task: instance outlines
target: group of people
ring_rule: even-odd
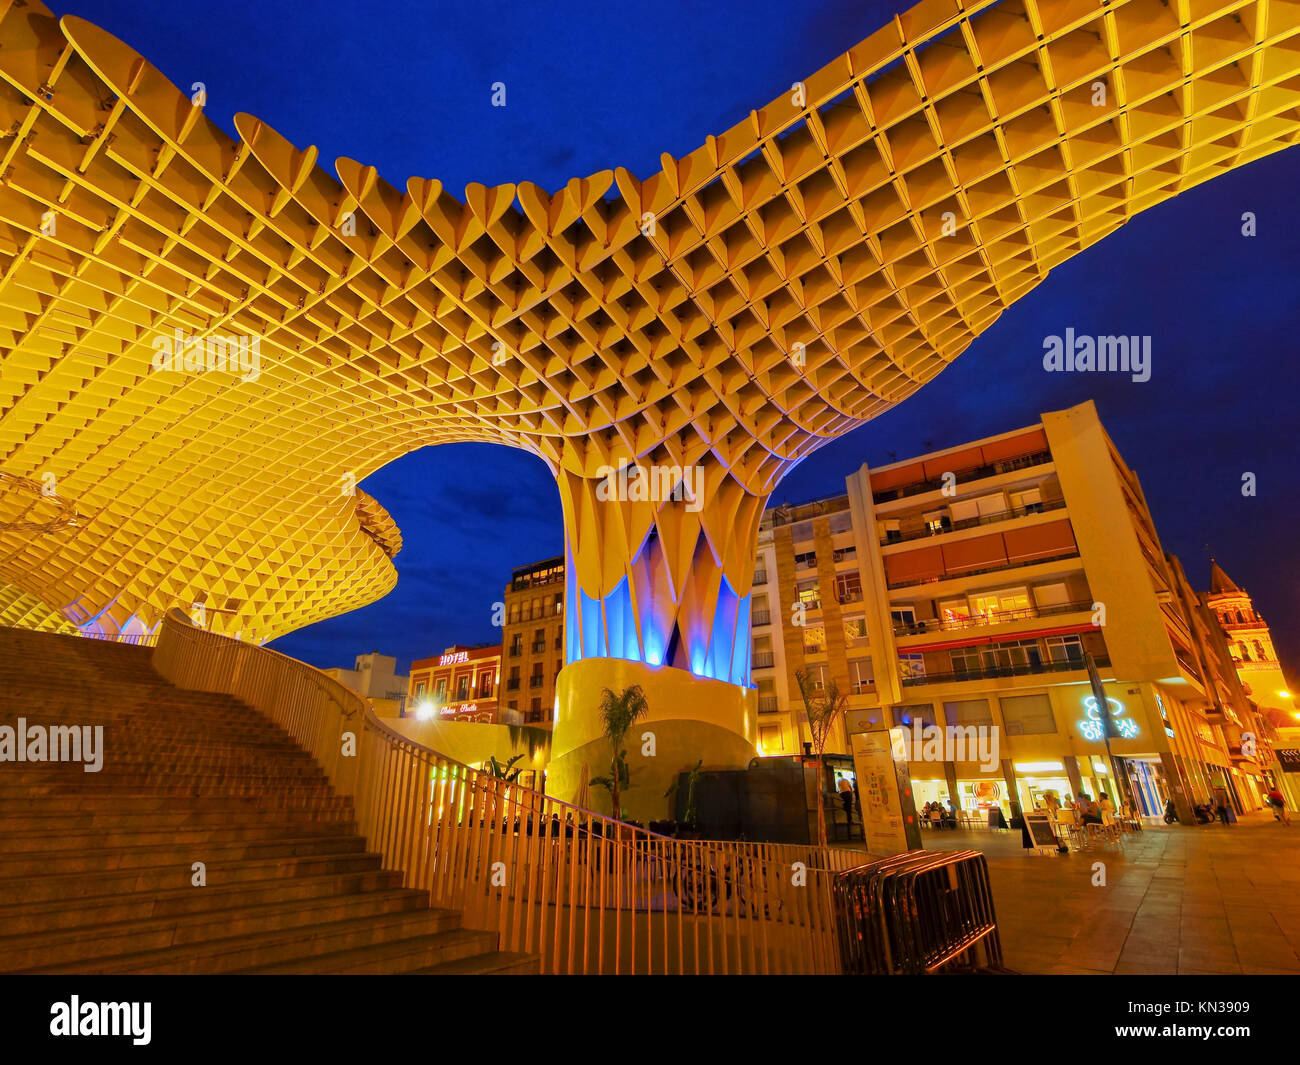
[[[1107,795],[1103,792],[1099,801],[1095,800],[1086,792],[1081,791],[1077,797],[1072,800],[1067,795],[1067,802],[1072,808],[1079,824],[1104,824],[1105,815],[1113,815],[1116,811],[1115,805]],[[1047,792],[1044,796],[1044,805],[1055,816],[1062,806],[1061,802],[1055,792]]]
[[[927,802],[922,809],[921,815],[925,821],[933,821],[932,813],[939,813],[941,822],[950,822],[954,824],[958,821],[955,805],[950,799],[946,808],[939,801]]]

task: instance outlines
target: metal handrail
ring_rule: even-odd
[[[288,656],[195,628],[180,610],[166,616],[154,666],[177,686],[229,693],[270,717],[316,758],[340,793],[354,797],[358,826],[389,869],[401,871],[405,886],[428,892],[434,905],[460,911],[466,927],[497,932],[502,949],[539,955],[543,971],[586,973],[836,972],[830,888],[834,873],[863,859],[862,852],[792,845],[679,840],[626,824],[457,762],[394,731],[359,695]]]

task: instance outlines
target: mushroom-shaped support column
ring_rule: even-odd
[[[609,775],[613,753],[599,714],[602,690],[639,685],[645,692],[649,712],[626,737],[630,778],[621,798],[625,817],[645,822],[671,814],[666,789],[702,758],[706,768],[744,768],[756,754],[756,694],[750,683],[751,654],[750,601],[758,528],[766,499],[745,490],[720,464],[652,465],[635,462],[580,471],[561,467],[558,475],[566,532],[566,665],[559,675],[547,792],[569,802],[578,794],[584,777]],[[600,812],[608,812],[608,799],[599,791],[592,800]]]

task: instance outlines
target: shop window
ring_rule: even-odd
[[[895,724],[911,728],[915,723],[924,728],[934,728],[936,724],[934,706],[930,703],[896,705],[893,709]]]
[[[759,744],[760,752],[766,754],[778,753],[784,749],[784,744],[782,730],[778,727],[761,727],[759,733]]]
[[[984,699],[947,701],[943,704],[947,724],[951,726],[990,726],[993,722],[989,701]]]
[[[1048,696],[1044,694],[1033,695],[1000,697],[999,701],[1006,733],[1008,736],[1021,735],[1038,735],[1055,733],[1057,729]]]

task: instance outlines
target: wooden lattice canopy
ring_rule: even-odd
[[[652,529],[671,614],[706,555],[741,597],[752,583],[752,535],[766,497],[795,460],[912,394],[1057,265],[1147,208],[1221,173],[1292,144],[1300,134],[1300,3],[1277,0],[927,0],[702,147],[645,178],[607,169],[549,193],[527,182],[449,192],[435,179],[413,178],[399,191],[364,164],[340,158],[334,176],[255,117],[236,115],[234,140],[146,61],[105,31],[27,0],[0,0],[0,470],[33,481],[51,472],[79,522],[46,530],[0,529],[0,608],[33,624],[42,611],[80,625],[155,624],[170,604],[206,601],[225,628],[263,639],[373,600],[392,587],[399,534],[380,504],[350,486],[392,459],[426,444],[490,440],[539,454],[558,475],[576,581],[597,602],[625,577]],[[655,503],[595,504],[596,471],[630,461],[707,467],[707,504],[697,516]],[[259,342],[257,374],[154,369],[155,343],[180,337]],[[689,594],[707,629],[714,578]]]

